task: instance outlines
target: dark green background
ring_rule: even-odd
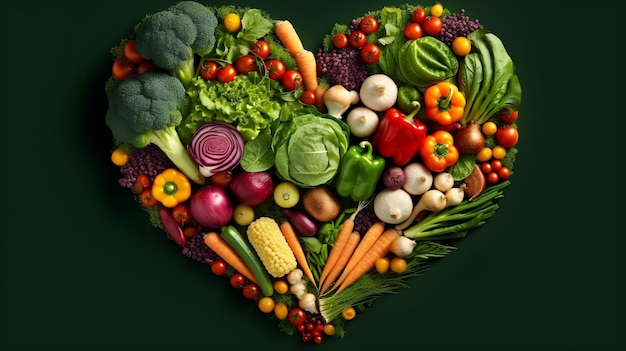
[[[113,0],[88,2],[4,2],[0,5],[2,42],[0,107],[2,124],[2,196],[0,349],[7,350],[79,349],[84,350],[208,350],[220,345],[263,350],[387,348],[402,346],[422,350],[616,350],[625,348],[623,229],[618,218],[623,185],[615,161],[621,159],[616,137],[609,134],[620,129],[621,100],[607,97],[619,91],[623,74],[615,71],[620,59],[612,52],[617,40],[617,21],[606,18],[614,9],[597,1],[584,7],[569,2],[517,1],[443,2],[452,10],[464,9],[501,37],[516,64],[524,91],[520,120],[520,152],[516,170],[497,216],[462,242],[456,252],[437,263],[398,295],[385,297],[348,325],[345,339],[326,339],[323,345],[302,344],[297,337],[287,337],[223,281],[211,275],[207,268],[181,256],[179,248],[150,226],[140,207],[116,183],[118,170],[109,163],[110,135],[102,120],[106,105],[103,89],[111,61],[108,49],[119,41],[142,16],[168,7],[172,2]],[[321,38],[336,21],[344,23],[368,10],[403,2],[398,0],[345,2],[322,0],[305,2],[285,1],[233,1],[229,3],[267,9],[274,19],[290,18],[309,49],[318,48]]]

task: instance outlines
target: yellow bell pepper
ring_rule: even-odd
[[[152,191],[153,197],[163,204],[164,207],[172,208],[190,198],[191,194],[191,185],[187,177],[183,173],[172,168],[170,168],[165,170],[156,176],[153,182]]]

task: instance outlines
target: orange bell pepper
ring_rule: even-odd
[[[466,103],[465,97],[458,89],[455,85],[449,82],[443,81],[427,88],[424,94],[425,114],[427,118],[442,125],[447,126],[460,120],[463,116]]]
[[[165,170],[156,176],[153,182],[152,191],[153,197],[163,204],[164,207],[172,208],[190,198],[191,194],[191,185],[187,177],[182,173],[172,168],[170,168]]]
[[[459,152],[455,146],[452,134],[446,131],[440,130],[426,136],[420,148],[420,156],[421,156],[425,166],[433,172],[441,172],[453,165],[459,160]]]

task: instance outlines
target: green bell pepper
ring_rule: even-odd
[[[356,145],[351,146],[346,153],[343,159],[336,183],[336,190],[339,195],[343,197],[350,197],[355,201],[362,201],[368,199],[374,192],[385,167],[385,159],[379,156],[374,156],[372,144],[369,141],[365,140]]]

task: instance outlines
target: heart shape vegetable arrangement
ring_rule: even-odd
[[[129,35],[111,50],[114,57],[112,75],[105,85],[109,104],[105,120],[115,139],[111,159],[121,169],[120,184],[142,204],[152,225],[163,230],[187,256],[209,266],[215,275],[222,276],[246,299],[277,324],[282,332],[320,344],[325,337],[344,337],[348,321],[364,312],[376,299],[407,286],[407,279],[422,273],[430,261],[451,253],[455,243],[495,214],[514,167],[518,137],[517,119],[521,98],[521,86],[512,61],[500,39],[462,11],[453,12],[439,4],[390,6],[369,12],[345,24],[336,24],[315,51],[305,49],[292,22],[272,19],[264,10],[229,6],[214,7],[185,0],[140,20]]]

